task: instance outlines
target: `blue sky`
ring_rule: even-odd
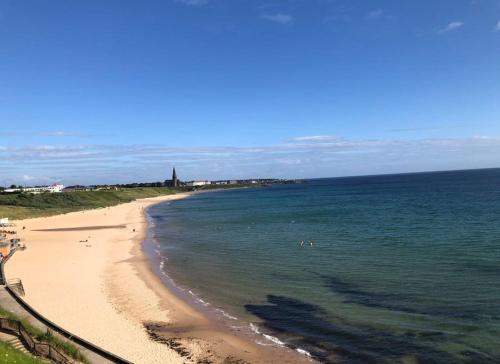
[[[500,0],[406,1],[300,0],[212,0],[110,1],[0,0],[0,184],[38,184],[58,181],[68,184],[164,180],[173,164],[183,179],[265,177],[319,177],[500,166]]]

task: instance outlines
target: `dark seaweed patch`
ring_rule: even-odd
[[[258,305],[249,304],[245,306],[248,311],[263,320],[263,327],[287,342],[293,348],[301,347],[307,350],[317,359],[323,362],[360,363],[381,363],[400,362],[402,357],[413,357],[419,363],[476,363],[477,357],[468,356],[461,358],[455,357],[448,353],[439,350],[425,343],[426,339],[435,342],[435,340],[444,338],[443,334],[438,333],[408,334],[399,335],[371,327],[358,325],[347,322],[339,317],[326,317],[325,311],[319,306],[288,297],[267,295],[268,304]]]
[[[366,307],[384,309],[412,314],[416,314],[434,316],[439,316],[472,320],[476,320],[480,318],[479,312],[474,308],[466,308],[462,307],[454,309],[449,307],[443,308],[438,307],[430,309],[419,309],[408,306],[415,300],[411,297],[400,294],[391,294],[367,291],[355,284],[348,283],[336,277],[323,275],[315,273],[325,281],[324,286],[328,288],[334,293],[346,296],[345,303],[362,305]]]

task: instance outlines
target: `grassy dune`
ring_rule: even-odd
[[[55,215],[70,212],[111,206],[132,201],[141,198],[153,197],[171,194],[179,192],[179,190],[162,187],[144,187],[142,188],[127,188],[114,191],[84,191],[61,193],[55,193],[33,194],[26,193],[16,194],[0,194],[0,217],[7,217],[12,220],[18,220],[36,217]]]

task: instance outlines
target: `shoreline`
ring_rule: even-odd
[[[178,194],[139,200],[111,207],[19,221],[18,226],[26,226],[26,230],[19,230],[19,234],[28,247],[26,251],[16,253],[7,266],[6,273],[8,278],[21,277],[26,290],[25,299],[43,315],[75,334],[127,359],[137,363],[194,363],[204,360],[208,363],[221,363],[225,360],[239,360],[250,363],[286,363],[311,362],[307,358],[290,349],[263,347],[235,334],[218,323],[211,320],[168,288],[153,268],[143,249],[149,229],[146,209],[152,205],[187,197],[192,193]]]

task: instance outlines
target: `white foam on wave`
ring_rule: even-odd
[[[285,346],[285,343],[280,340],[276,337],[270,335],[264,334],[262,335],[268,340],[272,342],[277,345],[281,346]]]
[[[250,327],[253,332],[257,334],[260,334],[261,333],[256,325],[252,323],[250,323]]]
[[[262,335],[264,338],[273,343],[274,344],[263,344],[267,346],[270,345],[286,346],[284,345],[287,345],[276,337],[267,334],[261,333],[261,332],[258,327],[258,326],[252,323],[250,323],[250,329],[255,333],[259,335]]]
[[[194,291],[188,290],[188,293],[195,298],[196,301],[200,303],[204,306],[206,307],[207,306],[211,304],[198,297],[198,295],[193,292]]]
[[[204,306],[207,306],[211,304],[198,297],[195,299]]]
[[[216,311],[220,312],[223,316],[232,320],[238,320],[238,318],[233,316],[229,314],[223,310],[219,308],[217,308]]]
[[[255,340],[255,343],[262,346],[272,346],[273,344],[263,342],[259,340]]]
[[[312,357],[312,356],[309,352],[305,350],[300,348],[296,348],[295,350],[299,353],[308,357]]]

